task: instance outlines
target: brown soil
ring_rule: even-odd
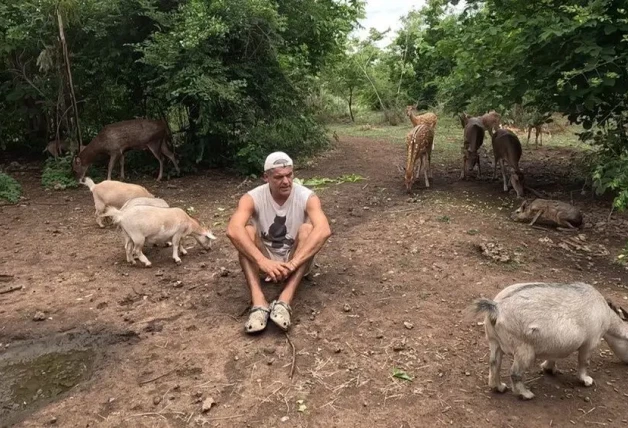
[[[90,375],[60,396],[15,413],[5,409],[6,420],[24,427],[48,425],[56,418],[56,426],[151,427],[216,426],[407,427],[448,425],[463,427],[627,426],[628,369],[603,344],[592,358],[591,373],[597,384],[587,389],[575,380],[575,355],[562,362],[562,375],[541,377],[536,367],[526,375],[536,399],[524,403],[510,393],[497,395],[487,389],[488,347],[480,321],[463,319],[463,310],[475,297],[491,297],[510,283],[538,280],[591,282],[615,302],[625,307],[627,270],[613,262],[625,239],[626,217],[616,216],[607,224],[609,204],[580,196],[580,188],[568,182],[572,153],[565,149],[544,148],[527,152],[523,166],[531,183],[566,201],[572,196],[585,214],[584,241],[575,239],[578,234],[535,228],[509,220],[508,215],[518,203],[512,194],[503,194],[500,182],[487,180],[457,181],[458,164],[442,165],[435,159],[433,188],[427,190],[418,182],[413,195],[406,194],[396,167],[403,155],[403,147],[369,139],[342,138],[337,147],[298,172],[299,178],[361,174],[368,180],[331,186],[318,191],[335,233],[319,255],[312,279],[303,283],[293,307],[295,324],[289,335],[296,349],[296,368],[291,380],[292,349],[283,333],[273,326],[255,338],[243,334],[248,297],[235,252],[223,231],[240,194],[258,184],[215,172],[158,183],[148,178],[138,182],[174,206],[193,207],[219,238],[209,253],[194,245],[179,267],[173,263],[169,249],[153,248],[146,252],[154,267],[148,269],[126,265],[121,236],[114,228],[99,229],[94,221],[92,197],[86,188],[62,191],[44,191],[34,170],[16,174],[28,198],[19,205],[0,207],[0,229],[4,236],[0,250],[0,274],[14,276],[0,285],[0,290],[22,285],[24,289],[0,295],[0,357],[25,343],[48,341],[74,334],[83,337],[117,335],[118,339],[97,341]],[[484,257],[478,248],[481,243],[499,243],[511,261],[504,263]],[[409,373],[413,381],[392,378],[393,367]],[[207,413],[201,413],[202,402],[211,397],[216,403]],[[43,322],[32,320],[38,310],[47,317]],[[279,287],[268,286],[268,297],[278,294]],[[511,359],[505,358],[502,371],[507,375]]]

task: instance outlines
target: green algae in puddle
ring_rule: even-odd
[[[40,401],[52,399],[72,388],[91,373],[95,355],[94,350],[73,350],[64,352],[50,352],[31,359],[25,359],[18,361],[6,361],[0,364],[0,415],[6,411],[20,411]]]

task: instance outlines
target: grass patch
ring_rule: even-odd
[[[335,184],[337,185],[348,182],[352,183],[364,180],[365,178],[359,175],[355,174],[348,174],[339,177],[335,179],[322,177],[315,177],[308,179],[303,180],[296,178],[293,180],[298,184],[308,187],[312,187],[317,189],[321,189],[325,187],[330,184]]]
[[[15,179],[8,175],[0,172],[0,198],[14,204],[18,202],[21,196],[22,191],[21,186]]]

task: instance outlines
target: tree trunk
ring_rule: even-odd
[[[79,153],[83,148],[83,142],[79,119],[78,109],[74,89],[71,71],[70,62],[64,31],[63,21],[59,7],[57,7],[57,15],[58,19],[60,40],[62,45],[65,65],[66,67],[66,71],[74,113],[75,120],[75,124],[77,131],[77,136],[79,144]]]
[[[355,122],[354,115],[352,109],[352,102],[353,88],[350,88],[350,90],[348,104],[350,116],[352,122]]]

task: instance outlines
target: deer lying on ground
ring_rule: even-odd
[[[50,141],[42,152],[43,153],[48,152],[56,159],[64,153],[69,151],[69,144],[67,140],[59,140],[55,139]]]
[[[433,178],[431,166],[431,156],[434,146],[434,141],[435,129],[437,124],[438,118],[434,113],[428,112],[424,114],[415,116],[413,112],[414,108],[413,106],[406,106],[406,114],[409,118],[411,122],[415,127],[419,125],[426,125],[432,128],[431,142],[427,148],[427,172],[429,179]]]
[[[478,168],[478,178],[481,178],[481,168],[478,151],[483,143],[485,133],[485,129],[480,119],[476,117],[470,117],[464,113],[459,116],[464,130],[464,141],[462,150],[463,156],[463,164],[460,179],[466,179],[468,172],[472,170],[477,163]]]
[[[112,170],[119,157],[120,163],[120,177],[124,181],[124,153],[128,150],[135,149],[142,150],[149,149],[159,162],[159,168],[158,181],[162,179],[163,171],[163,154],[173,162],[178,174],[180,171],[174,155],[168,147],[168,127],[165,120],[134,119],[115,123],[105,126],[100,132],[73,160],[73,169],[80,179],[84,177],[89,166],[101,155],[109,155],[108,173],[107,178],[111,180]]]
[[[494,165],[493,180],[496,176],[498,162],[500,163],[503,180],[503,188],[506,193],[508,190],[508,183],[505,171],[505,162],[511,167],[513,171],[510,175],[510,181],[517,194],[521,198],[524,194],[524,188],[523,183],[524,177],[518,165],[522,152],[521,144],[517,136],[511,131],[504,129],[498,129],[492,136],[492,142],[494,158]]]
[[[89,188],[93,196],[95,207],[96,222],[101,228],[105,227],[103,220],[105,209],[109,207],[121,208],[126,202],[135,198],[143,197],[148,198],[155,198],[146,188],[139,185],[110,180],[106,180],[99,183],[95,184],[91,178],[86,177],[80,182]]]
[[[523,383],[524,372],[539,358],[545,360],[541,366],[545,372],[556,373],[556,361],[578,351],[578,379],[586,386],[592,386],[593,380],[587,373],[589,358],[603,337],[615,355],[624,362],[628,364],[628,326],[615,311],[613,306],[591,285],[580,283],[559,284],[555,283],[526,283],[507,286],[491,300],[485,298],[476,300],[471,308],[472,312],[485,314],[484,324],[490,351],[488,384],[494,391],[503,392],[508,388],[500,379],[500,370],[503,353],[514,355],[510,372],[513,393],[530,400],[535,396]]]
[[[123,210],[119,210],[113,207],[108,207],[104,216],[110,216],[114,223],[122,228],[125,241],[126,258],[129,263],[136,264],[135,259],[136,255],[146,267],[151,267],[151,263],[143,253],[142,249],[145,243],[160,244],[171,241],[173,250],[173,258],[176,264],[182,263],[178,252],[186,256],[187,252],[183,245],[183,238],[191,234],[204,249],[209,249],[211,245],[211,240],[217,239],[212,232],[204,227],[195,219],[191,217],[183,210],[179,208],[165,208],[149,206],[135,206]]]
[[[540,199],[536,199],[532,202],[524,201],[518,209],[511,214],[511,218],[515,221],[522,222],[530,221],[529,225],[531,226],[537,223],[561,227],[573,230],[583,225],[583,216],[581,211],[574,206],[564,202],[555,200]]]

